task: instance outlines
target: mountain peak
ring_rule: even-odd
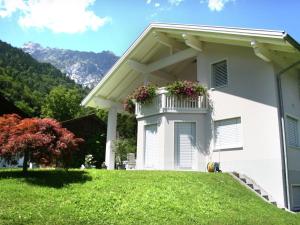
[[[47,48],[42,47],[39,43],[29,42],[23,45],[22,50],[27,53],[40,62],[46,62],[51,64],[60,70],[77,83],[90,88],[94,87],[101,79],[117,60],[118,58],[113,52],[109,51],[103,51],[99,53],[82,51],[78,51],[66,49],[52,48],[47,47]]]
[[[22,49],[42,49],[43,48],[39,43],[35,43],[30,41],[28,42],[23,44]]]

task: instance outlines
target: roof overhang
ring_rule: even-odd
[[[144,77],[140,74],[147,75],[151,74],[156,79],[162,79],[169,80],[172,78],[167,73],[159,70],[162,68],[196,56],[198,51],[202,51],[202,44],[207,42],[248,47],[253,48],[256,55],[266,61],[270,61],[280,52],[285,58],[278,60],[287,64],[300,59],[300,44],[283,31],[226,27],[185,25],[173,24],[161,24],[155,23],[148,26],[123,55],[107,73],[94,89],[85,97],[81,104],[84,106],[109,108],[114,105],[120,110],[122,109],[121,104],[125,97],[132,92],[135,88],[143,83]],[[176,70],[177,68],[169,68],[169,71]]]

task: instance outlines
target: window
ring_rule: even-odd
[[[217,121],[214,122],[214,150],[227,149],[242,148],[242,144],[241,123],[241,118],[232,118],[234,119],[229,119]]]
[[[298,133],[298,120],[291,117],[287,116],[286,125],[287,141],[289,146],[297,147],[299,146]]]
[[[212,65],[212,86],[216,88],[218,87],[222,87],[227,85],[228,81],[227,70],[227,61],[225,60],[220,62],[219,62]]]

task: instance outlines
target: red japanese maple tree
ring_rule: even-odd
[[[68,167],[68,163],[71,159],[73,151],[77,151],[79,144],[84,140],[80,138],[76,138],[74,134],[66,129],[61,127],[60,123],[53,119],[46,118],[42,119],[38,118],[27,118],[23,119],[15,114],[7,114],[0,117],[0,156],[7,160],[11,160],[16,157],[20,157],[24,156],[23,171],[27,172],[27,165],[29,161],[44,165],[52,165],[62,163],[65,168]]]

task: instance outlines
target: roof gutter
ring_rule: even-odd
[[[279,108],[279,114],[280,124],[279,122],[280,130],[280,137],[282,145],[282,158],[283,166],[282,166],[284,171],[283,176],[284,174],[284,180],[285,186],[284,184],[285,194],[285,203],[288,209],[291,210],[290,195],[289,182],[287,158],[287,146],[285,132],[285,123],[284,114],[285,116],[283,100],[282,83],[282,76],[288,71],[296,66],[300,64],[300,60],[298,60],[280,71],[274,76],[276,76],[278,96]],[[297,44],[299,48],[298,50],[300,51],[300,46],[296,41],[295,44]],[[291,39],[294,41],[296,40]],[[286,37],[288,36],[287,34]]]

